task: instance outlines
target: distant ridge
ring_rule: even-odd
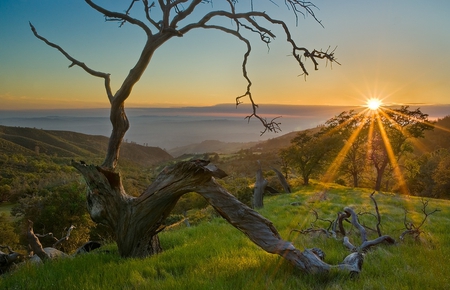
[[[108,143],[108,138],[103,136],[97,136],[67,131],[45,130],[31,128],[0,126],[0,153],[12,154],[17,153],[25,155],[44,154],[51,156],[66,157],[77,159],[102,158],[106,152]],[[121,149],[121,158],[127,159],[143,166],[148,166],[173,159],[170,154],[158,147],[154,147],[144,146],[133,143],[123,143]]]
[[[308,131],[317,132],[318,128],[296,131],[285,134],[278,137],[269,139],[264,141],[254,142],[223,142],[216,140],[207,140],[197,143],[178,147],[168,150],[169,153],[176,158],[185,154],[196,154],[211,153],[228,154],[235,153],[241,150],[250,149],[255,152],[263,152],[268,153],[273,152],[277,154],[281,148],[285,148],[291,145],[291,141],[299,132]]]
[[[184,154],[190,154],[215,153],[227,154],[236,152],[243,149],[247,149],[260,143],[258,142],[249,142],[245,143],[237,142],[224,142],[216,140],[206,140],[199,143],[191,144],[184,146],[177,147],[167,151],[174,157],[178,157]]]

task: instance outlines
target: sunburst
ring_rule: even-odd
[[[372,98],[367,101],[367,107],[371,110],[375,111],[379,109],[381,107],[382,103],[382,101],[380,99],[376,98]]]

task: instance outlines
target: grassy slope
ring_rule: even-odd
[[[0,153],[11,154],[35,155],[35,146],[39,145],[39,152],[51,156],[67,157],[84,160],[90,163],[90,158],[94,158],[105,154],[108,146],[108,137],[89,135],[74,132],[64,131],[55,131],[30,128],[0,126]],[[123,143],[121,153],[122,157],[144,166],[148,166],[173,159],[172,156],[160,148],[144,146],[132,143]]]
[[[49,263],[42,267],[27,266],[10,275],[0,279],[0,288],[11,289],[281,289],[444,289],[449,285],[450,237],[448,230],[450,219],[450,201],[430,200],[429,210],[439,207],[441,211],[431,215],[423,227],[425,233],[420,242],[408,240],[397,245],[381,245],[371,251],[366,257],[363,271],[357,279],[349,279],[348,275],[333,272],[324,276],[308,276],[295,269],[282,258],[266,253],[250,242],[244,235],[220,218],[189,228],[163,232],[160,236],[165,253],[146,259],[121,259],[113,245],[110,253],[97,253]],[[327,189],[326,200],[320,202],[317,197],[321,189],[309,187],[295,193],[265,198],[265,208],[260,212],[272,221],[285,239],[291,240],[299,248],[319,247],[326,251],[326,261],[331,264],[339,263],[348,254],[339,241],[318,236],[290,234],[290,229],[303,229],[308,227],[313,218],[310,212],[311,208],[317,209],[322,218],[334,218],[336,212],[349,205],[359,212],[367,211],[374,212],[369,196],[370,191],[336,187]],[[383,233],[389,234],[398,239],[403,227],[404,207],[413,212],[420,212],[422,205],[420,199],[386,194],[376,194],[382,217]],[[376,219],[366,214],[360,220],[374,227]],[[420,214],[410,214],[416,224],[423,218]],[[358,241],[356,233],[350,239],[355,245]],[[301,206],[291,206],[290,202],[300,202]]]

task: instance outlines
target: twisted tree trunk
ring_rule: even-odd
[[[182,195],[191,192],[196,192],[201,195],[215,208],[218,213],[232,225],[249,237],[253,242],[267,252],[280,255],[302,270],[308,273],[326,272],[333,268],[354,272],[359,272],[358,268],[354,265],[344,263],[334,266],[329,265],[324,262],[311,250],[299,251],[290,242],[283,240],[271,222],[239,201],[216,182],[214,177],[224,176],[222,171],[206,161],[198,160],[197,161],[183,162],[165,168],[151,185],[138,197],[128,196],[123,190],[120,174],[107,171],[97,166],[81,164],[73,162],[74,166],[83,174],[88,186],[87,198],[88,210],[92,218],[96,222],[109,225],[115,233],[117,245],[121,256],[126,257],[145,257],[161,252],[157,234],[161,229],[161,225]]]

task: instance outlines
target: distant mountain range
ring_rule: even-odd
[[[90,160],[88,158],[103,158],[106,152],[109,138],[102,136],[90,135],[68,131],[46,130],[33,128],[0,126],[0,153],[9,154],[21,154],[26,156],[40,154],[44,154],[49,156],[66,157],[76,159]],[[264,141],[256,142],[224,142],[216,140],[206,140],[199,143],[182,146],[166,151],[158,147],[145,146],[134,143],[123,142],[121,149],[121,159],[127,159],[141,165],[148,166],[171,160],[184,154],[194,154],[213,153],[228,154],[251,148],[254,151],[277,151],[281,148],[289,146],[291,139],[299,132],[292,132],[282,136]]]

